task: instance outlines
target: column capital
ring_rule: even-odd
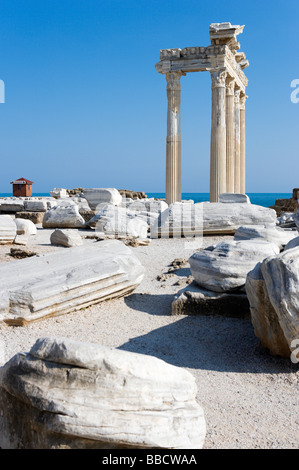
[[[167,89],[170,90],[180,90],[180,80],[181,76],[185,76],[187,74],[181,71],[170,71],[172,72],[168,72],[165,74],[167,82]]]
[[[212,88],[223,87],[227,86],[226,85],[226,82],[227,72],[225,68],[220,68],[211,71],[210,70],[212,82]]]
[[[241,92],[240,97],[240,109],[245,110],[245,104],[248,97],[245,92]]]
[[[234,96],[235,83],[235,79],[233,77],[229,76],[227,76],[226,81],[226,96]]]
[[[240,104],[240,100],[241,90],[239,87],[235,87],[234,92],[234,101],[236,105],[239,105]]]

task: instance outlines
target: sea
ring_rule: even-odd
[[[252,204],[259,205],[265,207],[269,207],[275,204],[276,199],[288,199],[292,197],[292,193],[246,193],[249,197]],[[182,200],[193,200],[195,203],[209,201],[209,193],[182,193]],[[146,192],[146,195],[150,198],[165,198],[165,193],[152,193]],[[50,193],[33,193],[33,197],[50,197]],[[0,193],[0,197],[12,197],[12,193]]]

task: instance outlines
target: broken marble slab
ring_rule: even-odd
[[[200,287],[193,281],[192,283],[182,289],[176,294],[172,303],[172,315],[195,315],[218,316],[237,318],[246,319],[250,319],[250,312],[248,299],[246,293],[242,290],[232,293],[220,292],[213,292]]]
[[[47,200],[25,200],[24,203],[24,210],[30,212],[46,212],[48,208]]]
[[[275,256],[268,257],[262,262],[257,264],[253,270],[248,273],[246,283],[246,290],[250,305],[251,314],[251,318],[255,333],[260,340],[262,345],[270,351],[274,355],[278,355],[284,357],[290,357],[294,349],[299,347],[299,246],[286,250]]]
[[[241,227],[236,231],[234,236],[234,240],[238,241],[243,240],[258,239],[262,239],[277,244],[280,250],[286,245],[294,238],[299,234],[295,231],[289,230],[284,230],[283,228],[276,226],[264,224],[264,225],[251,226]]]
[[[88,203],[91,210],[96,210],[102,203],[115,205],[117,206],[120,205],[122,201],[122,197],[118,190],[114,188],[87,188],[83,190],[83,195],[86,199]]]
[[[0,212],[7,213],[13,213],[24,210],[24,200],[20,198],[15,198],[11,197],[13,198],[6,198],[0,199]]]
[[[206,425],[203,409],[196,400],[197,388],[195,379],[191,373],[183,368],[171,365],[155,357],[102,346],[98,344],[77,341],[67,338],[46,338],[39,338],[28,353],[19,353],[3,366],[0,381],[0,445],[2,449],[172,449],[202,449],[206,433]]]
[[[241,203],[250,204],[250,199],[246,194],[230,193],[221,193],[218,198],[218,202],[221,203]]]
[[[144,269],[140,262],[135,256],[131,249],[118,240],[107,240],[45,254],[22,260],[0,264],[1,287],[0,292],[0,320],[12,325],[24,325],[29,322],[34,321],[75,311],[101,301],[129,294],[140,284],[144,274]]]
[[[17,228],[15,223],[13,219],[10,215],[0,215],[0,244],[6,244],[13,243],[17,233]]]
[[[189,262],[192,276],[197,284],[203,288],[215,292],[229,292],[241,288],[245,285],[247,273],[252,270],[257,263],[268,257],[279,253],[279,249],[276,244],[268,242],[264,240],[254,239],[256,240],[228,241],[224,241],[196,252],[190,257]]]
[[[276,214],[275,210],[252,204],[229,203],[215,203],[204,202],[195,204],[179,203],[174,203],[161,213],[156,221],[151,228],[151,238],[167,237],[199,237],[206,234],[234,234],[239,227],[265,224],[272,225],[276,225]]]
[[[63,199],[58,199],[57,205],[46,212],[44,216],[42,224],[44,228],[82,228],[85,226],[85,222],[84,218],[80,214],[78,205],[69,198]]]
[[[115,206],[111,204],[105,204],[97,214],[86,224],[95,228],[96,233],[100,233],[110,237],[120,238],[120,239],[129,237],[142,238],[146,238],[149,226],[147,222],[147,216],[139,216],[137,212],[129,210],[123,207]]]

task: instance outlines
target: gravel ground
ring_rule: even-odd
[[[190,272],[188,266],[168,274],[169,267],[175,258],[187,259],[198,248],[182,239],[152,240],[149,246],[139,246],[131,249],[146,268],[144,280],[131,296],[101,303],[80,311],[45,320],[22,327],[14,327],[0,324],[0,351],[3,363],[19,351],[28,351],[38,338],[46,336],[57,337],[69,337],[77,340],[97,343],[121,349],[155,356],[173,365],[187,369],[196,379],[198,390],[197,399],[204,409],[207,426],[207,433],[204,448],[209,449],[260,449],[281,448],[298,449],[299,445],[299,393],[299,368],[289,360],[271,356],[261,345],[255,335],[250,321],[230,318],[201,316],[171,316],[171,305],[174,295],[185,285]],[[68,249],[51,246],[49,240],[51,231],[39,229],[37,236],[31,237],[28,247],[39,253],[57,250]],[[10,246],[0,246],[0,262],[11,262]],[[202,246],[208,246],[229,237],[204,237]],[[84,243],[97,243],[92,240],[85,240]]]

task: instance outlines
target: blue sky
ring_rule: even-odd
[[[251,66],[244,71],[249,79],[246,120],[247,144],[247,192],[288,192],[299,186],[298,129],[299,105],[291,102],[291,81],[299,78],[298,46],[299,0],[271,1],[228,1],[102,0],[0,0],[0,78],[5,82],[5,104],[0,104],[1,148],[0,192],[11,192],[10,181],[22,176],[34,181],[34,192],[47,192],[54,187],[112,187],[163,193],[165,186],[166,80],[155,69],[160,49],[209,45],[209,23],[227,21],[245,25],[244,33],[238,37]],[[182,192],[209,192],[209,158],[211,107],[210,75],[206,72],[189,74],[181,79],[182,89]]]

